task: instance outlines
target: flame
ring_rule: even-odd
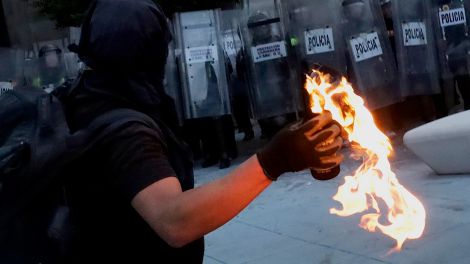
[[[396,240],[396,245],[391,252],[400,251],[403,244],[407,239],[416,239],[422,236],[425,226],[426,212],[421,202],[403,186],[399,182],[391,167],[388,157],[392,154],[393,148],[387,136],[378,129],[369,110],[365,107],[363,99],[354,93],[353,88],[344,77],[334,83],[331,83],[332,77],[328,74],[313,70],[312,77],[308,76],[305,87],[310,96],[311,109],[312,113],[331,112],[333,119],[343,126],[351,143],[354,158],[363,160],[362,164],[355,172],[353,176],[346,176],[344,184],[339,187],[334,199],[342,204],[342,209],[331,208],[329,213],[344,217],[366,212],[362,217],[359,226],[371,232],[379,231]],[[383,213],[378,203],[386,205],[387,211]]]

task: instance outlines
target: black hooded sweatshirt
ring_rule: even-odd
[[[175,135],[175,124],[177,120],[173,102],[164,92],[163,84],[164,68],[168,51],[168,44],[171,39],[166,19],[159,7],[150,0],[97,0],[91,6],[83,26],[79,52],[80,57],[91,69],[83,73],[80,84],[64,98],[68,121],[73,131],[86,127],[96,117],[114,109],[127,108],[142,112],[153,118],[159,124],[160,132],[140,124],[131,124],[120,132],[110,136],[73,165],[66,184],[66,196],[71,209],[71,217],[75,230],[67,263],[202,263],[204,247],[204,243],[202,238],[180,249],[173,249],[159,237],[131,206],[131,202],[135,195],[152,184],[167,177],[177,176],[184,191],[194,187],[191,155],[185,146]]]

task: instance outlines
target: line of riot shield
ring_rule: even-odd
[[[296,46],[297,53],[300,60],[301,70],[303,74],[308,73],[314,64],[321,64],[335,69],[346,75],[346,53],[344,45],[342,25],[341,22],[341,4],[340,0],[331,0],[327,1],[321,0],[292,0],[283,2],[283,10],[287,17],[289,26],[288,30],[292,44]]]
[[[228,90],[227,77],[226,57],[223,50],[221,38],[220,25],[220,10],[206,10],[193,12],[177,13],[174,17],[174,22],[176,34],[177,48],[181,53],[181,59],[179,62],[185,118],[190,119],[206,117],[215,117],[230,114],[231,109]]]
[[[22,76],[23,76],[23,72],[24,52],[20,50],[16,49],[4,48],[0,48],[0,95],[10,90],[12,90],[17,86],[23,85]]]
[[[352,70],[349,74],[350,80],[355,86],[357,92],[363,96],[368,107],[372,110],[388,106],[394,103],[401,101],[401,93],[398,85],[396,63],[393,54],[390,42],[388,38],[383,16],[378,1],[370,0],[343,0],[342,5],[344,29],[344,35],[347,45],[349,63]]]
[[[470,0],[433,0],[434,10],[433,10],[435,21],[434,26],[437,38],[439,57],[441,72],[441,78],[451,84],[451,88],[444,91],[447,97],[451,97],[454,102],[451,102],[451,106],[455,105],[455,98],[454,100],[455,89],[454,84],[456,83],[465,104],[465,109],[470,109],[470,74],[470,39],[469,32],[470,24],[468,20],[470,16]]]
[[[250,97],[255,118],[261,119],[283,115],[297,112],[301,106],[299,103],[300,93],[298,79],[291,61],[292,56],[286,41],[286,35],[282,19],[279,13],[279,7],[280,5],[278,1],[257,0],[245,0],[244,5],[241,27],[243,35],[244,51],[244,56],[246,64],[246,78],[249,83]]]
[[[441,93],[439,82],[439,72],[438,61],[435,49],[435,41],[433,29],[431,3],[425,0],[395,0],[391,2],[393,15],[395,37],[396,39],[396,48],[400,82],[402,96],[429,95]]]

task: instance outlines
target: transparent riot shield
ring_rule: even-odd
[[[70,27],[69,29],[68,44],[72,44],[79,45],[81,33],[81,28],[79,27]]]
[[[221,38],[220,29],[220,10],[207,10],[205,11],[200,11],[181,13],[177,13],[174,20],[176,35],[177,47],[181,52],[180,70],[182,83],[182,89],[185,117],[189,119],[205,117],[212,117],[230,114],[230,104],[227,81],[226,62],[227,58],[224,55]]]
[[[69,79],[75,79],[78,75],[81,69],[83,64],[81,62],[77,54],[72,52],[68,52],[63,54],[63,63],[65,67],[66,74],[66,78]]]
[[[254,114],[257,119],[260,119],[298,112],[299,105],[300,86],[295,69],[292,65],[292,55],[286,40],[286,35],[282,19],[279,13],[279,2],[271,0],[245,0],[244,5],[241,27],[243,34],[244,51],[247,68],[246,73],[250,88],[251,100]]]
[[[180,58],[180,56],[177,57],[175,46],[175,41],[169,42],[167,62],[165,69],[165,77],[164,81],[165,93],[173,99],[176,109],[178,117],[178,121],[179,125],[183,125],[184,121],[183,108],[182,96],[181,91],[181,85],[178,66],[177,62]],[[170,21],[168,25],[171,25]]]
[[[328,66],[346,74],[346,53],[344,44],[341,20],[341,0],[291,0],[283,2],[283,11],[287,16],[289,26],[288,30],[292,44],[296,46],[297,53],[300,59],[301,67],[303,72],[307,71],[315,64],[320,64]]]
[[[399,74],[402,96],[429,95],[440,93],[438,60],[435,50],[435,40],[433,32],[431,2],[424,0],[394,0],[392,4],[394,27],[396,42],[397,57]]]
[[[455,84],[457,85],[464,100],[466,99],[467,109],[470,104],[470,87],[470,71],[470,47],[469,28],[470,24],[468,20],[470,16],[470,0],[433,0],[434,8],[433,12],[435,20],[434,26],[437,38],[441,76],[443,80],[444,84],[450,84],[444,86],[444,92],[447,98],[451,98],[451,102],[447,104],[451,106],[455,106]]]
[[[221,12],[221,28],[223,45],[225,54],[227,55],[230,60],[231,65],[234,69],[236,65],[236,59],[237,55],[240,51],[242,46],[241,41],[240,35],[238,33],[241,11],[240,9],[235,9],[231,10],[225,10]]]
[[[349,63],[352,69],[349,73],[350,81],[354,84],[356,89],[363,97],[366,101],[367,106],[372,110],[384,107],[400,101],[401,99],[401,93],[398,85],[396,63],[386,31],[384,20],[378,1],[370,0],[356,1],[344,0],[342,6],[344,27],[344,35],[347,45]]]
[[[24,53],[21,50],[5,48],[0,48],[0,95],[4,93],[9,90],[13,90],[15,87],[23,84],[22,80],[23,70]]]
[[[27,61],[27,70],[25,74],[28,84],[35,88],[42,89],[49,93],[53,91],[58,87],[62,85],[67,79],[66,72],[66,68],[62,54],[51,54],[40,58],[34,59]]]

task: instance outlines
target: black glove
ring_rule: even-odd
[[[327,112],[316,117],[304,123],[297,123],[286,128],[279,132],[268,145],[257,154],[259,162],[267,177],[274,181],[283,173],[301,171],[309,168],[322,170],[334,167],[341,163],[343,156],[337,152],[341,149],[343,142],[341,135],[342,130],[332,119],[331,113]]]

